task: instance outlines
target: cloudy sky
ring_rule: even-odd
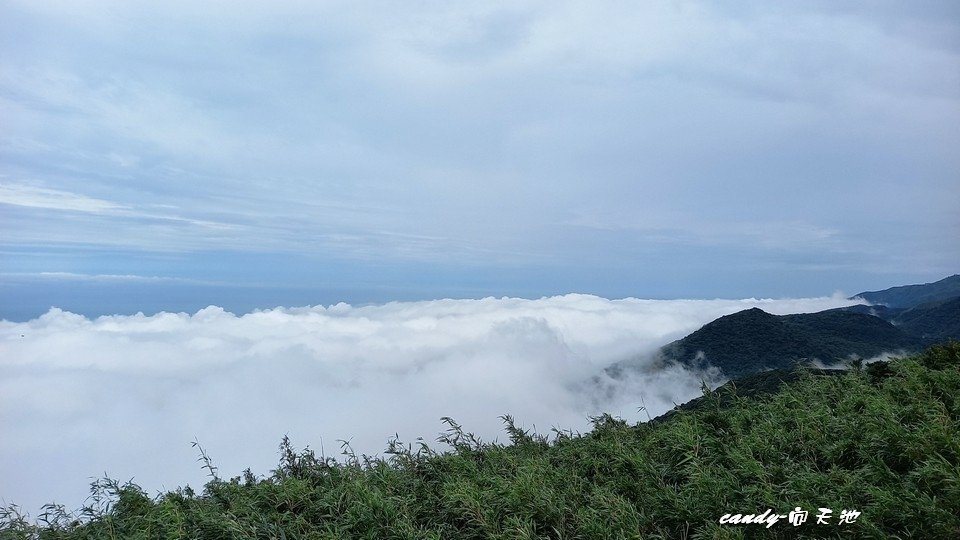
[[[648,371],[654,349],[719,316],[757,305],[776,314],[812,311],[848,304],[844,294],[939,279],[960,269],[960,3],[954,2],[420,2],[166,2],[0,0],[0,496],[34,511],[51,499],[77,508],[91,477],[135,478],[151,491],[203,481],[191,440],[203,443],[228,475],[269,472],[281,436],[335,455],[341,437],[361,451],[377,452],[395,432],[406,440],[435,437],[446,414],[489,439],[501,434],[497,416],[511,412],[524,426],[585,428],[587,415],[611,411],[637,421],[698,394],[700,375],[676,370]],[[626,360],[640,368],[627,380],[604,379],[603,368]]]
[[[247,312],[252,307],[511,295],[531,298],[572,292],[652,298],[828,295],[938,279],[960,268],[960,3],[953,2],[481,2],[166,2],[3,0],[0,5],[0,289],[8,319],[34,317],[53,304],[101,315],[90,300],[68,298],[86,289],[106,313],[183,309],[191,311],[212,303]]]

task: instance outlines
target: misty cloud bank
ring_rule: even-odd
[[[588,416],[606,411],[633,421],[661,413],[699,393],[699,375],[678,369],[636,373],[623,382],[604,378],[603,368],[620,361],[651,365],[652,351],[717,317],[755,306],[776,314],[810,312],[852,304],[840,296],[781,300],[615,300],[576,294],[534,300],[517,299],[445,300],[353,307],[347,304],[266,310],[238,316],[213,306],[197,312],[89,318],[56,309],[26,323],[0,322],[0,497],[34,512],[44,503],[54,501],[76,508],[83,502],[90,479],[105,474],[121,480],[133,479],[153,493],[188,483],[199,488],[205,479],[190,441],[199,440],[228,478],[248,467],[264,475],[276,464],[278,441],[288,433],[296,446],[309,446],[330,456],[340,453],[338,439],[349,440],[356,452],[378,453],[395,433],[404,441],[433,440],[443,428],[439,417],[450,416],[486,440],[504,439],[499,415],[510,413],[525,427],[585,430]]]

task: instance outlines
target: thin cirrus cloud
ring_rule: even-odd
[[[685,300],[610,300],[590,295],[569,295],[530,300],[512,298],[391,303],[357,308],[346,304],[269,310],[238,316],[213,306],[196,312],[89,318],[56,309],[26,323],[0,322],[0,476],[3,488],[0,497],[32,511],[51,500],[75,508],[82,503],[89,480],[105,473],[122,480],[133,479],[151,492],[204,482],[191,442],[197,438],[228,477],[248,467],[264,475],[276,464],[276,446],[286,433],[298,446],[308,445],[333,457],[340,454],[338,439],[348,440],[356,451],[371,454],[384,450],[388,437],[433,440],[443,428],[439,417],[449,415],[488,441],[503,436],[498,416],[511,413],[524,425],[546,433],[553,427],[584,430],[589,415],[609,412],[637,422],[698,394],[702,376],[679,369],[652,369],[654,349],[719,316],[755,306],[776,314],[806,312],[852,304],[841,296],[803,299]],[[604,367],[626,360],[638,367],[627,379],[615,380],[604,375]]]
[[[0,203],[5,204],[24,207],[83,212],[98,214],[110,213],[125,210],[127,207],[105,200],[89,197],[75,193],[20,184],[0,184]]]
[[[0,183],[0,204],[30,208],[86,213],[126,218],[181,222],[213,229],[233,228],[234,225],[206,220],[186,218],[175,214],[160,212],[175,209],[175,207],[149,204],[140,209],[102,199],[95,198],[72,192],[38,187],[27,184]]]
[[[176,213],[177,208],[167,205],[159,205],[143,202],[136,204],[123,204],[74,192],[40,187],[26,183],[0,182],[0,208],[4,208],[8,218],[21,242],[73,243],[78,244],[86,243],[101,246],[118,246],[141,249],[182,250],[216,243],[235,236],[245,227],[241,224],[187,217]],[[154,233],[154,238],[144,236],[140,231]],[[40,223],[29,225],[35,218]],[[159,231],[167,231],[162,235],[155,235]],[[192,243],[187,239],[192,236]]]

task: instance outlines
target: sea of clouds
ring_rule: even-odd
[[[88,318],[54,308],[37,319],[20,323],[0,321],[0,496],[35,514],[40,505],[54,501],[75,509],[83,503],[90,481],[105,474],[122,481],[132,479],[153,494],[188,484],[200,488],[206,479],[191,442],[198,440],[228,478],[249,467],[257,474],[268,474],[278,461],[277,445],[286,434],[297,447],[308,446],[329,456],[338,456],[342,439],[360,453],[380,453],[394,433],[407,442],[422,437],[431,443],[445,427],[439,419],[448,415],[485,440],[505,439],[499,415],[512,414],[520,425],[546,433],[552,428],[589,430],[588,416],[608,412],[636,422],[657,415],[699,394],[703,375],[678,368],[654,369],[655,350],[720,316],[756,306],[775,314],[810,312],[853,304],[840,296],[800,299],[678,300],[610,299],[574,294],[534,300],[512,298],[410,302],[358,307],[347,305],[282,308],[237,315],[212,306],[192,314],[176,313]],[[622,380],[611,379],[603,369],[620,361],[641,367]]]

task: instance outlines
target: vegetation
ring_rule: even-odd
[[[845,361],[851,357],[871,358],[890,351],[916,352],[929,345],[960,338],[960,275],[954,275],[933,283],[895,287],[881,291],[859,293],[855,298],[864,298],[875,305],[856,305],[813,313],[778,316],[753,308],[716,319],[695,332],[661,348],[663,360],[700,368],[716,367],[729,378],[738,378],[766,369],[783,369],[815,359],[828,363]],[[628,364],[615,366],[607,372],[612,376],[632,367]]]
[[[719,368],[727,377],[736,378],[770,368],[789,368],[799,362],[818,359],[827,363],[845,361],[852,355],[868,359],[887,351],[920,350],[922,342],[920,338],[908,334],[882,319],[865,314],[838,310],[829,310],[815,313],[778,316],[753,308],[716,319],[695,332],[664,347],[661,352],[665,359],[678,361],[687,365],[697,366],[701,363]]]
[[[960,296],[950,299],[925,303],[906,310],[898,314],[891,322],[906,332],[919,336],[927,341],[934,342],[944,341],[948,339],[960,339]]]
[[[846,311],[872,315],[889,322],[905,333],[917,337],[923,342],[928,344],[941,342],[951,339],[960,339],[960,296],[928,302],[908,308],[893,308],[879,305],[873,306],[859,305],[841,308],[834,311]]]
[[[925,303],[941,301],[960,296],[960,273],[932,283],[894,287],[880,291],[862,292],[851,298],[862,298],[874,304],[881,304],[893,308],[909,308]]]
[[[74,516],[54,507],[34,525],[10,508],[0,518],[0,539],[178,539],[288,539],[367,538],[373,539],[586,538],[960,538],[960,342],[934,347],[919,355],[827,377],[806,370],[773,393],[753,392],[752,398],[738,395],[735,384],[706,395],[691,407],[658,421],[633,426],[611,416],[596,417],[592,431],[582,435],[557,431],[549,438],[519,429],[510,417],[503,418],[512,444],[482,443],[448,418],[449,429],[439,440],[450,448],[442,454],[424,445],[391,444],[383,459],[357,456],[345,447],[346,459],[339,461],[295,449],[284,439],[278,468],[268,477],[219,478],[211,461],[200,451],[212,478],[201,494],[185,488],[153,498],[134,485],[105,480],[95,484],[89,507]],[[720,525],[723,514],[772,512],[784,515],[798,506],[811,512],[809,521],[795,528],[785,518],[774,525]],[[815,524],[817,508],[834,509],[829,525]],[[838,523],[844,509],[862,512],[854,523]]]

